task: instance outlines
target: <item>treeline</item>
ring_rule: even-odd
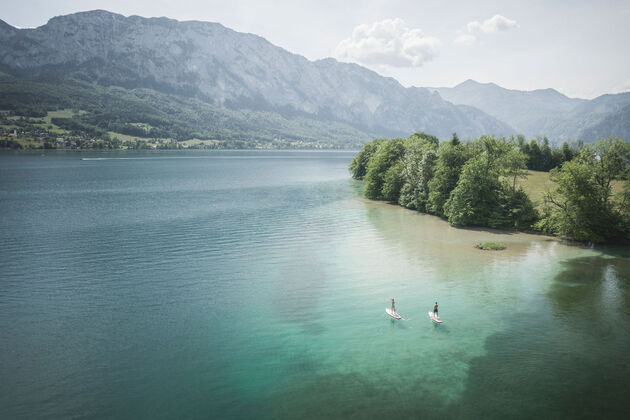
[[[441,144],[436,137],[420,132],[408,138],[377,139],[367,143],[349,165],[353,178],[365,181],[364,193],[367,198],[395,202],[405,207],[445,218],[454,225],[499,227],[519,229],[535,229],[576,239],[596,242],[615,241],[628,241],[630,237],[630,186],[627,180],[630,163],[630,145],[619,138],[602,140],[595,145],[582,146],[579,150],[562,146],[563,158],[557,160],[559,166],[551,171],[551,177],[557,184],[557,188],[547,194],[539,211],[517,181],[527,176],[526,170],[535,155],[522,152],[525,144],[532,146],[518,138],[507,139],[484,136],[464,145],[454,134],[452,139]],[[621,197],[612,197],[612,182],[616,179],[625,179],[625,189]]]
[[[537,139],[531,139],[528,143],[523,135],[518,135],[515,140],[520,151],[526,155],[526,165],[527,169],[539,171],[548,171],[559,166],[563,163],[572,160],[579,152],[584,144],[580,141],[574,145],[570,145],[566,140],[560,148],[551,147],[547,138]],[[510,140],[514,140],[512,137]]]
[[[551,170],[550,178],[555,184],[555,188],[546,194],[541,218],[536,227],[543,231],[569,237],[580,241],[603,242],[619,242],[630,243],[630,144],[618,138],[599,139],[594,145],[585,145],[571,161],[566,162],[560,167]],[[622,182],[622,187],[615,195],[613,189],[613,181]]]

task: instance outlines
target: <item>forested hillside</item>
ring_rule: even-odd
[[[46,81],[20,80],[7,75],[0,75],[0,110],[11,111],[11,115],[30,117],[44,117],[49,110],[69,108],[86,112],[71,118],[59,119],[52,122],[61,128],[106,140],[106,147],[111,144],[109,132],[131,135],[143,139],[166,139],[180,141],[192,139],[217,140],[217,147],[230,148],[257,147],[294,147],[357,148],[370,138],[368,134],[357,129],[346,123],[332,121],[324,123],[301,116],[289,118],[273,112],[245,110],[233,110],[210,105],[200,100],[162,93],[151,89],[126,89],[119,87],[107,87],[74,80],[53,83]]]

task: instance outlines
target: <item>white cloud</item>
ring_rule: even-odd
[[[455,44],[464,45],[471,45],[475,42],[477,38],[473,35],[469,34],[462,34],[458,36],[457,36],[454,41]]]
[[[466,26],[468,32],[472,33],[477,32],[490,33],[494,33],[502,31],[506,31],[512,28],[517,27],[517,22],[498,14],[482,22],[476,21],[469,22]]]
[[[425,35],[422,30],[409,28],[401,18],[395,18],[358,26],[354,29],[351,37],[340,42],[336,48],[335,55],[340,61],[350,61],[370,65],[385,65],[393,67],[419,67],[438,56],[440,43],[437,38]]]

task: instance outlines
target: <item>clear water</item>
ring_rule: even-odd
[[[630,388],[630,251],[626,248],[596,249],[568,245],[546,237],[485,230],[456,229],[436,218],[361,198],[361,184],[350,179],[347,168],[352,152],[260,152],[205,152],[0,154],[0,418],[225,418],[429,418],[614,418],[628,415],[627,393]],[[499,252],[476,250],[473,244],[488,241],[504,242],[509,249]],[[383,311],[393,296],[405,321],[392,321]],[[444,324],[435,327],[426,314],[437,299]]]

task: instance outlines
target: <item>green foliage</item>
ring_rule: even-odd
[[[485,243],[479,244],[478,243],[477,248],[487,250],[502,250],[506,248],[505,245],[494,243],[488,242],[490,243]]]
[[[405,180],[401,192],[399,199],[399,203],[403,206],[423,212],[427,212],[427,205],[430,192],[429,183],[433,178],[435,162],[437,159],[437,155],[435,151],[429,149],[424,151],[418,164],[413,166],[407,166],[404,175]]]
[[[0,139],[0,148],[21,149],[23,148],[22,144],[17,141],[10,139]]]
[[[382,199],[392,202],[397,202],[399,199],[400,191],[404,183],[403,176],[403,164],[399,162],[392,166],[385,172],[384,181],[381,189]]]
[[[427,144],[432,145],[433,148],[436,149],[439,147],[439,139],[436,137],[432,135],[425,133],[421,131],[422,132],[417,132],[410,136],[409,140],[412,142],[416,141],[420,141],[423,144]],[[456,134],[453,135],[456,137]]]
[[[526,158],[514,144],[489,136],[485,136],[468,145],[461,144],[457,136],[440,147],[437,138],[423,133],[416,133],[407,139],[379,140],[368,144],[351,163],[351,171],[359,176],[362,167],[367,167],[364,192],[367,198],[394,201],[405,207],[448,217],[449,222],[459,225],[478,225],[500,227],[528,228],[536,219],[537,215],[532,203],[522,189],[516,189],[516,179],[522,176]],[[511,180],[509,185],[505,180],[506,176]]]
[[[603,242],[616,229],[608,222],[611,215],[611,209],[607,206],[602,206],[604,193],[595,181],[595,174],[593,166],[575,161],[564,163],[561,169],[555,169],[551,171],[551,179],[558,185],[555,191],[548,194],[545,198],[546,207],[544,212],[544,216],[538,226],[543,230],[551,233],[563,235],[578,240],[584,241]]]
[[[618,138],[602,139],[593,145],[580,146],[578,151],[565,143],[561,149],[552,149],[544,138],[540,148],[537,141],[526,142],[522,136],[508,140],[491,136],[483,136],[468,144],[462,144],[456,136],[438,148],[437,139],[424,133],[417,133],[406,139],[376,140],[368,144],[352,162],[351,171],[359,176],[365,170],[365,194],[367,198],[396,201],[403,206],[445,217],[454,225],[466,226],[470,225],[527,229],[533,226],[541,230],[583,241],[603,242],[608,241],[630,241],[630,144]],[[546,196],[541,217],[529,197],[518,184],[518,179],[525,176],[525,167],[533,163],[550,166],[562,161],[561,166],[550,171],[550,179],[558,186]],[[613,195],[613,182],[624,182],[624,189]]]
[[[624,190],[620,200],[617,203],[617,209],[622,219],[622,225],[625,232],[625,241],[630,243],[630,180],[626,179],[624,183]]]
[[[470,225],[493,226],[502,225],[501,221],[497,221],[496,209],[499,205],[499,194],[501,190],[501,185],[498,174],[486,171],[486,160],[481,155],[468,161],[464,166],[458,182],[444,206],[445,215],[451,224],[463,226]]]
[[[62,128],[70,131],[75,133],[82,132],[86,133],[93,136],[105,136],[106,132],[102,129],[85,122],[77,119],[67,118],[52,118],[51,120],[52,124],[56,125]]]
[[[114,132],[150,139],[160,138],[184,141],[189,139],[216,140],[218,146],[236,148],[265,146],[276,147],[352,148],[363,144],[371,136],[345,123],[333,121],[321,121],[302,116],[286,117],[277,112],[255,111],[217,107],[195,98],[171,95],[148,89],[126,89],[118,87],[108,87],[75,80],[23,80],[0,74],[0,110],[9,110],[14,115],[45,117],[48,112],[59,108],[80,109],[87,112],[62,117],[73,121],[73,130],[80,126],[83,133],[105,137],[103,133]],[[147,124],[151,128],[145,128],[137,123]],[[65,126],[71,126],[70,122],[64,121]]]
[[[391,140],[376,140],[367,144],[361,152],[351,162],[350,169],[353,175],[360,175],[363,169],[367,167],[365,176],[366,186],[364,192],[367,198],[397,202],[404,206],[424,211],[429,191],[428,184],[433,175],[433,166],[436,159],[436,150],[440,141],[434,136],[419,131],[406,139],[399,138]]]
[[[444,205],[457,184],[463,165],[469,159],[468,150],[460,142],[455,133],[452,140],[444,144],[440,147],[438,157],[435,166],[435,176],[428,182],[429,192],[427,207],[428,212],[444,217]]]
[[[575,155],[574,151],[569,145],[566,141],[565,141],[562,146],[563,161],[566,162],[572,160]]]
[[[377,151],[381,143],[385,142],[385,139],[376,139],[372,141],[365,144],[361,150],[352,160],[349,168],[353,178],[355,179],[362,180],[365,176],[367,172],[368,163],[373,154]]]
[[[423,133],[417,133],[409,138],[402,160],[403,172],[402,171],[403,183],[398,201],[401,206],[425,212],[429,194],[429,189],[428,185],[433,176],[435,162],[437,159],[437,149],[439,142],[435,137],[427,135]]]
[[[376,151],[372,156],[369,161],[365,178],[366,184],[364,193],[367,198],[378,200],[384,200],[397,201],[400,189],[402,186],[400,167],[390,170],[390,168],[395,167],[402,157],[405,150],[405,139],[397,138],[381,143]],[[386,183],[387,180],[387,197],[385,196],[383,188]]]
[[[630,172],[630,145],[619,138],[608,138],[599,140],[594,146],[589,146],[584,148],[581,154],[581,160],[595,166],[596,172],[596,180],[598,184],[605,188],[609,197],[611,192],[611,184],[614,179],[627,179]]]
[[[522,188],[515,189],[510,187],[509,189],[503,184],[500,197],[502,213],[508,215],[502,219],[506,222],[504,226],[508,226],[521,230],[529,229],[535,224],[539,217],[539,214],[530,198]]]
[[[630,195],[627,184],[621,199],[615,200],[612,194],[612,183],[614,179],[626,177],[630,167],[630,145],[619,138],[600,139],[594,146],[584,147],[578,156],[570,162],[565,162],[562,167],[552,170],[550,174],[557,187],[546,195],[544,213],[538,227],[542,230],[552,233],[567,236],[576,240],[598,242],[630,240],[630,220],[628,206]]]
[[[548,140],[545,136],[542,140],[538,139],[532,139],[528,144],[522,135],[518,135],[516,141],[521,152],[526,155],[526,165],[527,169],[539,171],[547,171],[559,166],[564,162],[569,161],[577,154],[581,146],[572,147],[565,141],[561,148],[552,148],[549,144]]]
[[[458,181],[448,200],[444,205],[444,213],[450,223],[461,226],[474,225],[496,227],[503,227],[526,228],[536,219],[536,213],[532,202],[522,190],[515,188],[515,182],[511,187],[500,178],[507,176],[518,177],[524,165],[524,158],[513,144],[501,139],[497,139],[492,136],[483,136],[472,144],[475,155],[465,163]]]

